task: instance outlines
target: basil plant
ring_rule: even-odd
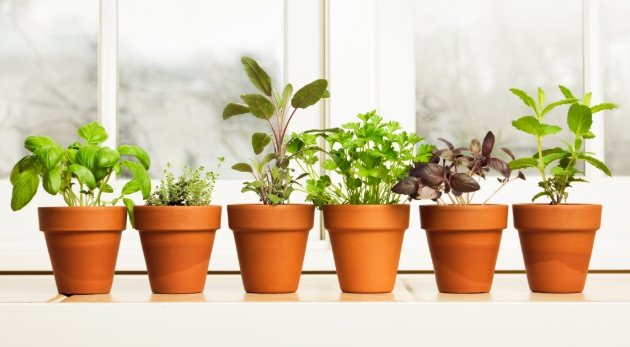
[[[68,206],[98,206],[115,205],[120,199],[129,208],[131,221],[133,221],[132,211],[133,201],[123,197],[141,190],[144,199],[149,197],[151,190],[150,178],[147,171],[150,165],[150,159],[147,153],[139,147],[131,145],[121,145],[116,149],[100,146],[109,137],[103,126],[96,121],[82,126],[78,129],[78,135],[83,139],[84,143],[75,142],[64,149],[57,143],[47,136],[29,136],[25,141],[25,148],[31,152],[20,160],[13,168],[10,175],[10,181],[13,187],[10,207],[15,211],[22,209],[30,202],[37,192],[41,180],[43,190],[52,195],[61,195]],[[110,200],[104,200],[103,193],[114,193],[113,188],[108,183],[113,175],[120,175],[123,167],[129,168],[134,177],[123,188],[119,196]],[[135,157],[138,162],[121,159],[121,155],[129,155]]]

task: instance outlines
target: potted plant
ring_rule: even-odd
[[[317,137],[322,137],[327,142],[329,158],[321,164],[324,169],[335,172],[337,177],[322,175],[313,166],[318,160],[318,153],[312,150],[300,153],[298,162],[309,178],[304,189],[308,195],[307,199],[323,210],[324,226],[328,230],[339,283],[342,291],[357,293],[382,293],[392,291],[395,283],[404,234],[409,224],[409,204],[401,204],[401,195],[391,191],[391,187],[407,174],[408,163],[429,161],[433,146],[421,144],[415,154],[413,149],[422,139],[415,134],[400,132],[400,124],[396,122],[383,122],[381,117],[374,111],[357,115],[361,122],[342,125],[345,130],[294,135],[296,148],[314,146]]]
[[[577,293],[582,291],[585,284],[596,231],[600,228],[602,205],[596,204],[567,204],[568,190],[574,183],[587,181],[578,175],[584,173],[575,166],[579,162],[585,162],[611,176],[610,172],[604,163],[593,157],[593,153],[581,151],[584,140],[596,137],[590,130],[593,114],[603,110],[615,109],[617,105],[605,102],[591,107],[591,93],[587,93],[582,100],[577,99],[569,89],[559,85],[565,99],[546,105],[543,89],[538,88],[538,104],[527,93],[517,89],[510,90],[532,108],[536,116],[524,116],[512,122],[513,127],[537,137],[537,152],[530,158],[520,158],[509,163],[511,169],[534,168],[541,172],[542,180],[537,185],[543,190],[533,196],[532,202],[541,197],[546,197],[551,201],[547,204],[513,204],[514,224],[518,231],[530,289],[535,292],[558,293]],[[571,104],[567,117],[567,124],[574,137],[572,142],[563,141],[567,149],[557,147],[543,150],[542,142],[544,137],[559,133],[562,127],[543,123],[544,117],[554,108],[563,104]],[[558,164],[548,171],[551,164]]]
[[[170,171],[170,164],[166,164],[168,169],[164,171],[164,176],[146,201],[145,206],[134,206],[135,227],[139,232],[152,292],[160,294],[178,294],[202,292],[205,286],[208,268],[216,230],[220,228],[221,206],[210,205],[213,189],[218,175],[212,172],[203,173],[203,165],[194,171],[185,165],[182,175],[176,179]],[[219,157],[219,166],[223,159]]]
[[[476,138],[471,141],[469,147],[455,148],[449,141],[440,138],[448,147],[444,149],[435,150],[430,163],[416,163],[409,169],[408,176],[396,184],[391,190],[397,193],[408,195],[410,199],[430,199],[437,203],[436,205],[420,205],[421,228],[425,229],[439,291],[446,293],[485,293],[491,290],[496,263],[503,229],[507,227],[508,205],[487,205],[492,196],[510,182],[518,178],[525,179],[521,171],[514,178],[510,178],[511,172],[506,162],[492,155],[495,139],[493,132],[488,132],[481,144]],[[503,177],[498,178],[501,186],[480,205],[472,204],[473,197],[480,188],[480,181],[490,169],[497,171]],[[513,158],[511,150],[501,147],[503,151]],[[464,155],[465,151],[471,155]]]
[[[295,153],[289,153],[288,127],[297,110],[306,108],[315,104],[321,99],[329,97],[328,82],[324,79],[319,79],[303,87],[294,94],[292,84],[285,85],[282,94],[273,89],[271,79],[255,60],[247,57],[242,57],[241,61],[252,84],[263,94],[245,94],[240,97],[245,104],[229,103],[223,111],[223,118],[228,119],[237,115],[250,113],[255,117],[268,123],[271,133],[255,133],[252,137],[252,145],[255,155],[261,154],[270,143],[273,150],[260,161],[250,159],[251,163],[238,163],[232,166],[234,170],[252,174],[254,181],[245,182],[242,192],[253,192],[257,194],[262,204],[242,204],[228,205],[228,223],[234,234],[242,279],[245,290],[251,293],[284,293],[295,292],[299,284],[309,231],[313,228],[314,206],[305,204],[290,204],[290,197],[297,179],[292,175],[293,169],[288,166],[295,157]]]
[[[137,146],[121,145],[116,149],[100,146],[109,137],[104,129],[97,121],[80,126],[78,133],[85,143],[76,142],[64,149],[47,136],[30,136],[25,141],[25,148],[31,152],[17,163],[11,171],[10,180],[13,185],[11,207],[14,211],[20,210],[30,202],[37,192],[40,180],[45,191],[50,194],[62,196],[68,207],[38,207],[40,229],[44,233],[58,291],[63,294],[93,294],[108,293],[111,289],[122,230],[126,229],[127,208],[114,206],[121,198],[128,207],[131,221],[133,201],[123,197],[138,191],[147,199],[151,190],[148,172],[150,160],[146,152]],[[113,193],[113,189],[108,183],[112,175],[120,175],[123,167],[129,168],[134,177],[123,188],[119,196],[109,201],[104,200],[103,193]],[[139,162],[121,159],[121,155],[133,155]]]

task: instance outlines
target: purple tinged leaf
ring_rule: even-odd
[[[434,156],[444,159],[448,161],[453,161],[453,160],[455,157],[455,153],[452,151],[448,149],[442,149],[444,150],[440,150],[435,153],[434,152]]]
[[[515,157],[511,151],[507,148],[503,147],[498,147],[502,150],[509,155],[512,159],[513,160],[515,160]]]
[[[482,154],[485,158],[486,157],[490,156],[494,146],[495,138],[492,132],[490,130],[486,135],[483,141],[482,150]]]
[[[521,180],[526,180],[525,176],[522,171],[519,170],[518,174],[518,178],[523,179]]]
[[[444,193],[448,194],[451,190],[451,187],[449,183],[447,182],[449,181],[445,181],[444,184]]]
[[[438,198],[438,192],[436,189],[425,186],[418,191],[418,199],[433,199]]]
[[[421,180],[421,184],[437,189],[443,183],[445,179],[444,174],[444,167],[433,163],[429,163],[416,168],[415,170],[418,176]]]
[[[454,148],[453,144],[447,140],[443,138],[438,138],[438,140],[443,142],[447,145],[450,150],[453,150]]]
[[[455,161],[458,165],[472,168],[469,158],[472,159],[472,158],[464,156],[459,157],[455,158]]]
[[[459,191],[455,190],[452,190],[452,194],[457,197],[461,196],[463,193]]]
[[[507,178],[510,177],[510,170],[508,164],[502,160],[497,158],[489,158],[487,161],[488,166],[502,175]]]
[[[469,148],[463,147],[459,147],[452,150],[452,151],[456,156],[461,154],[462,151],[469,151]]]
[[[449,181],[454,191],[456,190],[463,193],[473,192],[480,189],[480,185],[471,177],[464,173],[456,173],[451,176]]]
[[[405,177],[405,178],[392,187],[391,191],[398,194],[407,195],[411,195],[418,192],[419,188],[419,183],[417,179],[413,176]]]
[[[470,151],[473,157],[477,157],[479,154],[481,150],[481,145],[478,139],[476,139],[476,138],[472,140],[470,144]]]

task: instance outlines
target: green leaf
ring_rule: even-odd
[[[293,93],[293,88],[291,84],[287,84],[284,89],[283,92],[281,105],[278,106],[279,109],[285,109],[288,101],[292,97]]]
[[[274,105],[268,99],[261,95],[255,94],[244,94],[239,97],[249,106],[249,109],[254,116],[260,119],[267,120],[271,118],[274,114],[275,110]]]
[[[250,164],[244,163],[237,163],[231,167],[232,169],[240,172],[244,172],[253,173],[253,169]]]
[[[559,85],[559,88],[564,96],[568,99],[576,99],[575,97],[569,89],[561,85]]]
[[[46,146],[53,146],[57,145],[53,140],[46,136],[30,136],[25,140],[25,144],[24,147],[28,150],[32,152],[33,152],[38,148]]]
[[[577,157],[584,160],[595,167],[603,172],[607,175],[612,177],[612,175],[609,169],[604,163],[593,157],[589,156],[585,154],[581,154]]]
[[[86,168],[94,173],[97,167],[96,162],[96,158],[101,147],[94,145],[88,145],[80,148],[77,153],[76,158],[80,165]]]
[[[272,93],[271,79],[269,75],[262,69],[254,59],[247,57],[242,57],[241,61],[249,78],[252,83],[256,88],[267,96],[271,97]]]
[[[537,118],[532,116],[525,116],[513,121],[512,120],[512,125],[519,130],[534,135],[538,136],[542,134],[542,129],[540,124]]]
[[[93,174],[90,170],[85,167],[78,164],[73,164],[67,167],[67,171],[72,172],[78,179],[82,183],[87,185],[90,190],[95,189],[96,187],[96,182],[95,178]]]
[[[63,156],[63,149],[57,145],[51,146],[45,146],[37,148],[34,153],[37,157],[42,165],[47,171],[58,165],[61,160]]]
[[[121,163],[118,163],[113,166],[113,170],[116,175],[116,176],[120,176],[122,172],[122,170],[120,164]]]
[[[29,169],[35,169],[35,165],[38,160],[37,156],[33,154],[24,157],[19,161],[18,161],[17,165],[20,173],[25,171]]]
[[[509,162],[508,165],[511,170],[516,170],[533,167],[537,167],[538,163],[536,159],[532,158],[520,158]]]
[[[267,198],[273,202],[273,204],[278,204],[280,202],[280,198],[277,195],[273,194],[267,194]]]
[[[19,178],[20,172],[18,163],[16,163],[12,169],[10,175],[10,182],[13,186],[16,183],[18,178]]]
[[[541,192],[537,194],[533,197],[531,201],[533,202],[540,197],[545,196],[549,196],[549,192],[548,194],[546,191],[542,191],[544,192]]]
[[[34,170],[30,169],[23,172],[18,176],[13,186],[11,204],[12,211],[16,211],[21,209],[29,203],[35,195],[37,191],[39,183],[39,179],[37,174]]]
[[[553,161],[571,156],[571,153],[564,151],[561,152],[563,153],[554,153],[547,155],[543,156],[543,163],[545,166],[549,165]]]
[[[135,204],[132,199],[127,198],[123,198],[123,202],[127,208],[128,210],[128,214],[130,223],[133,228],[135,228],[134,212],[134,208]]]
[[[304,148],[304,143],[305,142],[298,138],[292,138],[288,143],[286,147],[287,148],[287,152],[293,154]]]
[[[255,133],[252,137],[252,146],[254,151],[257,155],[263,152],[267,145],[271,142],[272,138],[270,135],[263,133]]]
[[[264,165],[275,159],[279,158],[279,154],[277,153],[270,153],[266,155],[261,163],[261,165]]]
[[[124,186],[122,190],[122,194],[124,195],[128,195],[132,194],[141,190],[141,186],[135,178],[127,182]]]
[[[149,197],[151,190],[151,184],[149,175],[145,168],[140,164],[127,160],[121,162],[121,164],[127,167],[133,173],[134,179],[139,183],[140,189],[142,193],[143,199],[147,199]]]
[[[328,81],[324,79],[319,79],[306,85],[296,92],[291,101],[291,105],[295,108],[301,108],[303,109],[315,104],[321,99],[328,86]]]
[[[570,174],[569,171],[568,171],[561,167],[558,166],[551,168],[550,173],[553,175],[566,175]]]
[[[108,136],[106,132],[104,127],[98,122],[93,122],[81,126],[78,130],[78,134],[81,138],[85,140],[87,144],[99,144],[107,140]]]
[[[578,99],[573,98],[571,99],[566,99],[555,102],[548,105],[545,108],[542,112],[541,115],[541,117],[545,115],[549,112],[556,107],[561,105],[566,104],[574,103],[578,101]]]
[[[77,149],[65,149],[64,152],[65,155],[68,160],[72,164],[79,164],[79,162],[77,158],[76,158],[78,151]]]
[[[133,156],[138,159],[138,160],[147,171],[150,166],[150,158],[148,154],[141,148],[137,146],[133,145],[120,145],[117,150],[122,155],[129,155]]]
[[[575,138],[574,147],[576,151],[580,149],[582,146],[583,141],[581,137],[577,137]]]
[[[104,168],[111,167],[117,164],[120,159],[120,155],[119,152],[108,147],[101,147],[96,157],[96,163],[98,167]]]
[[[224,108],[223,113],[223,119],[226,120],[232,117],[237,115],[251,113],[251,112],[248,106],[246,105],[239,104],[235,103],[230,103]]]
[[[546,124],[541,124],[542,134],[540,135],[545,136],[550,135],[558,133],[562,130],[562,128],[558,126]]]
[[[322,98],[330,98],[330,92],[327,90],[323,93]]]
[[[590,108],[587,106],[578,104],[574,104],[569,108],[568,119],[569,130],[577,136],[581,136],[588,133],[592,124],[592,114]]]
[[[546,99],[544,91],[539,87],[538,90],[538,99],[539,109],[543,109],[543,108],[545,104]]]
[[[582,102],[583,105],[590,107],[591,100],[592,96],[592,92],[588,92],[590,93],[586,93]]]
[[[48,171],[44,171],[43,176],[42,184],[45,191],[52,195],[56,195],[59,191],[61,187],[61,167],[57,166]]]
[[[112,185],[106,184],[103,190],[104,193],[113,193],[114,191],[113,187],[111,186]]]
[[[592,139],[596,137],[595,134],[590,131],[586,132],[588,133],[582,135],[583,138],[586,139]]]
[[[605,110],[612,110],[618,107],[618,105],[610,103],[602,103],[591,107],[591,110],[592,114]]]
[[[511,88],[510,91],[521,99],[526,105],[531,107],[536,113],[538,115],[539,113],[534,100],[525,92],[521,90],[515,88]]]

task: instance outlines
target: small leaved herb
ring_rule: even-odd
[[[545,94],[542,89],[538,87],[538,103],[524,91],[517,89],[509,89],[534,111],[535,116],[525,116],[513,121],[512,125],[519,130],[535,136],[537,140],[537,153],[530,157],[513,160],[509,163],[510,169],[536,168],[542,173],[542,180],[539,185],[543,190],[535,195],[531,201],[546,195],[550,200],[550,205],[556,205],[566,201],[568,197],[567,189],[574,182],[588,182],[583,178],[575,175],[584,173],[575,167],[579,161],[585,161],[611,177],[611,172],[604,163],[593,157],[594,153],[581,151],[584,140],[596,137],[590,130],[593,120],[593,114],[603,110],[612,110],[618,106],[610,103],[603,103],[590,107],[592,93],[587,93],[582,100],[575,97],[569,89],[563,86],[558,86],[566,99],[545,105]],[[572,142],[562,141],[566,145],[566,150],[559,147],[543,150],[542,141],[544,137],[558,133],[563,129],[559,126],[543,123],[544,118],[553,108],[564,104],[571,104],[567,117],[567,122],[569,129],[575,136]],[[547,177],[546,170],[550,165],[557,162],[557,165],[550,170],[551,177]]]
[[[448,205],[444,200],[445,195],[453,205],[467,205],[471,204],[476,191],[480,190],[480,180],[485,177],[485,173],[491,169],[501,174],[502,178],[497,178],[502,185],[482,203],[486,204],[502,187],[516,179],[526,179],[520,170],[516,177],[511,178],[511,171],[506,162],[492,155],[495,139],[493,132],[488,132],[482,142],[476,139],[472,140],[468,148],[464,147],[455,148],[451,142],[442,138],[438,139],[446,144],[447,148],[433,151],[433,156],[430,163],[417,162],[409,169],[407,177],[399,181],[392,189],[395,193],[408,195],[410,200],[430,199],[441,205]],[[510,150],[503,147],[499,148],[513,158],[514,158]],[[461,153],[468,152],[470,156]]]
[[[150,197],[146,201],[146,206],[206,206],[210,204],[215,183],[219,175],[213,172],[207,172],[203,174],[204,167],[200,166],[197,170],[192,170],[189,166],[184,166],[182,175],[176,179],[170,170],[171,166],[169,162],[159,185],[155,187]],[[219,158],[218,170],[224,158]]]

